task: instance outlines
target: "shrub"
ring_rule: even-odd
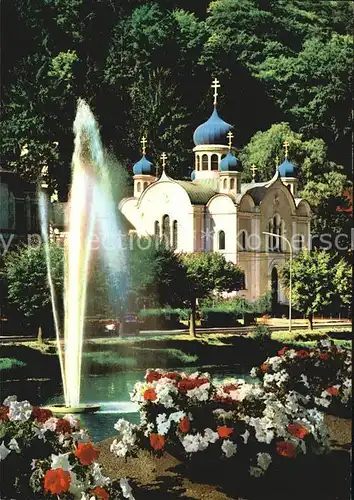
[[[6,370],[10,370],[12,369],[25,367],[27,365],[24,362],[13,358],[0,358],[0,371]]]
[[[143,321],[143,328],[148,329],[167,329],[180,328],[184,326],[180,322],[180,309],[165,308],[167,309],[144,309],[140,310],[139,315],[139,319]]]
[[[48,498],[48,494],[57,498],[74,499],[102,498],[108,498],[111,490],[109,478],[103,476],[99,464],[95,461],[98,457],[99,453],[89,441],[86,431],[80,428],[80,423],[72,414],[65,415],[61,418],[54,418],[50,410],[31,406],[28,401],[17,401],[16,395],[6,398],[0,407],[1,477],[6,479],[1,482],[1,499],[23,498],[29,500],[38,500]],[[118,497],[113,497],[124,499],[121,491]]]
[[[259,324],[254,327],[251,334],[252,338],[262,341],[266,340],[271,338],[271,332],[269,328],[265,325],[263,324]]]
[[[201,312],[201,316],[202,326],[218,327],[237,326],[241,324],[238,321],[240,315],[232,310],[222,308],[218,307],[219,308],[202,308]]]
[[[232,379],[220,384],[213,381],[208,373],[195,373],[190,375],[158,369],[147,371],[144,382],[137,382],[131,395],[131,400],[140,406],[141,425],[133,425],[120,418],[115,427],[119,434],[119,439],[114,440],[110,450],[117,456],[121,457],[134,454],[141,448],[147,449],[159,457],[165,450],[183,460],[203,456],[205,465],[210,462],[214,467],[223,460],[233,460],[235,470],[257,477],[263,475],[273,462],[276,469],[279,464],[299,456],[325,453],[328,449],[329,443],[324,424],[323,414],[316,410],[308,410],[302,406],[303,397],[294,392],[289,392],[282,401],[273,392],[267,392],[260,386],[246,383],[241,379]]]
[[[352,367],[352,360],[351,351],[334,345],[329,339],[319,341],[317,347],[296,350],[285,347],[280,350],[277,355],[266,359],[261,366],[252,369],[250,375],[261,379],[266,390],[274,392],[279,397],[283,397],[291,391],[295,391],[304,396],[306,405],[311,407],[316,406],[322,410],[326,410],[336,414],[351,414],[351,401],[352,383],[351,379]]]

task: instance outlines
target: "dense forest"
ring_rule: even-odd
[[[314,231],[349,232],[349,216],[336,208],[347,203],[342,194],[351,184],[351,136],[353,33],[353,5],[351,1],[275,0],[160,0],[152,2],[140,0],[2,0],[2,109],[1,140],[2,166],[17,171],[26,178],[36,180],[44,164],[48,166],[51,186],[58,189],[61,198],[65,199],[70,178],[70,165],[73,146],[72,126],[78,97],[83,97],[89,102],[99,122],[104,145],[130,173],[140,154],[140,138],[143,133],[148,134],[148,156],[156,165],[163,150],[169,155],[168,167],[170,174],[178,178],[188,177],[193,167],[192,136],[194,129],[210,116],[212,105],[211,79],[216,76],[222,84],[218,104],[222,118],[234,125],[235,147],[244,167],[244,180],[250,179],[249,165],[257,164],[260,181],[274,173],[276,156],[283,157],[282,145],[286,137],[290,143],[290,157],[299,168],[300,187],[315,211]]]

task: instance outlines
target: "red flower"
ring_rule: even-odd
[[[293,443],[286,441],[279,441],[277,444],[276,449],[277,453],[282,456],[291,458],[295,457],[296,452],[296,448]]]
[[[286,354],[285,353],[289,350],[289,347],[285,346],[280,350],[278,352],[278,356],[282,356]]]
[[[59,419],[56,423],[56,431],[59,433],[65,434],[67,433],[71,433],[71,428],[70,424],[67,420],[63,419]]]
[[[0,421],[5,421],[9,420],[8,415],[9,411],[9,407],[7,406],[0,406]]]
[[[107,491],[103,488],[99,486],[96,486],[91,492],[91,494],[96,495],[94,496],[101,500],[109,500],[109,495]]]
[[[71,483],[71,479],[69,471],[65,471],[61,468],[56,469],[51,469],[46,471],[44,479],[44,489],[46,493],[49,492],[53,495],[57,495],[68,491]]]
[[[223,386],[223,391],[227,393],[231,393],[229,392],[233,391],[237,390],[238,386],[235,384],[230,384]]]
[[[183,433],[187,433],[190,429],[190,421],[188,417],[183,417],[179,423],[179,430]]]
[[[209,379],[205,378],[196,378],[192,379],[188,378],[183,378],[178,384],[178,389],[182,392],[186,392],[193,389],[210,382]]]
[[[179,374],[174,372],[168,372],[164,374],[164,377],[169,379],[172,380],[178,380],[179,376]]]
[[[43,423],[53,416],[51,410],[38,407],[39,406],[35,406],[34,408],[33,406],[31,417],[39,422]]]
[[[327,387],[327,392],[333,396],[339,396],[339,392],[337,388],[333,387],[329,387],[328,389]]]
[[[304,349],[302,349],[296,352],[296,356],[302,359],[307,358],[309,355],[308,351]]]
[[[152,433],[149,438],[151,447],[155,450],[160,450],[164,448],[165,444],[165,437],[161,435]]]
[[[325,352],[320,352],[319,357],[322,360],[328,360],[329,358],[329,354]]]
[[[157,397],[157,396],[156,392],[154,388],[149,388],[147,389],[146,389],[143,396],[146,401],[155,401]]]
[[[265,363],[263,363],[260,367],[261,371],[264,372],[268,372],[269,370],[269,364]]]
[[[293,424],[289,424],[287,428],[288,432],[293,436],[302,439],[309,434],[309,433],[308,429],[304,426],[300,424],[295,423]]]
[[[75,455],[79,460],[82,465],[90,465],[98,458],[100,453],[98,449],[94,448],[90,442],[88,443],[80,443],[78,444],[78,448],[74,453]]]
[[[156,381],[163,377],[162,376],[158,371],[152,370],[146,374],[145,379],[148,383],[153,383],[151,382]]]
[[[234,429],[226,426],[220,426],[216,428],[218,429],[217,430],[219,437],[223,439],[228,437],[232,434],[233,430]]]

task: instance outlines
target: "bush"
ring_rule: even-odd
[[[17,401],[16,395],[6,398],[0,408],[0,432],[1,450],[0,473],[3,480],[1,484],[1,499],[22,498],[28,500],[41,500],[49,497],[72,499],[90,498],[96,493],[98,498],[102,494],[101,498],[107,498],[112,491],[109,478],[103,476],[99,464],[95,462],[100,452],[88,441],[87,431],[80,428],[80,422],[72,414],[65,415],[61,418],[53,417],[51,410],[31,406],[28,401]],[[121,491],[114,498],[124,499]],[[81,496],[81,490],[85,495]]]
[[[201,313],[201,322],[202,326],[218,327],[239,326],[242,324],[238,320],[240,317],[239,313],[232,310],[221,308],[202,308]]]
[[[251,333],[252,338],[262,341],[266,340],[271,338],[271,332],[269,328],[265,325],[261,324],[257,325],[256,325],[252,331],[252,335]]]
[[[295,391],[303,396],[305,405],[311,407],[316,406],[322,411],[326,410],[339,415],[350,415],[352,400],[351,396],[352,388],[351,376],[352,372],[352,360],[351,351],[334,345],[332,341],[325,339],[318,342],[317,346],[313,348],[290,349],[286,346],[281,349],[276,356],[268,358],[258,367],[254,367],[251,371],[251,376],[257,377],[261,379],[266,390],[274,392],[277,397],[282,397],[290,392]]]
[[[282,400],[258,385],[248,384],[241,379],[232,379],[219,383],[214,382],[208,373],[195,373],[190,375],[158,369],[147,371],[144,381],[136,383],[131,394],[131,400],[139,405],[141,422],[139,426],[120,419],[115,426],[121,440],[114,440],[111,446],[112,453],[119,457],[136,454],[141,447],[159,456],[166,450],[181,460],[202,460],[204,465],[213,469],[230,461],[240,475],[258,477],[266,473],[270,466],[276,470],[284,463],[292,463],[302,456],[307,455],[318,460],[318,455],[327,452],[329,445],[323,414],[316,410],[309,410],[303,407],[301,396],[294,393],[286,394]]]
[[[27,365],[24,362],[16,359],[10,358],[0,358],[0,371],[6,370],[10,370],[12,369],[25,367]]]
[[[182,328],[185,326],[180,323],[181,309],[165,308],[167,309],[141,309],[138,315],[139,319],[143,322],[142,329],[171,329]]]

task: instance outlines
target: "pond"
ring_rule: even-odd
[[[87,428],[93,441],[97,442],[116,435],[114,425],[119,418],[124,418],[133,423],[139,423],[139,417],[136,405],[130,401],[129,392],[131,392],[136,381],[142,380],[145,374],[145,370],[140,371],[133,371],[93,376],[86,376],[82,378],[81,393],[81,400],[88,404],[99,403],[101,407],[100,411],[93,414],[81,414],[80,418],[82,425]],[[19,400],[27,399],[34,405],[48,405],[54,403],[63,403],[61,384],[52,380],[30,380],[24,381],[15,381],[1,382],[1,394],[2,400],[9,395],[16,394]],[[195,366],[181,369],[187,373],[191,373],[198,370],[209,371],[216,380],[222,380],[229,377],[242,378],[248,381],[252,380],[246,375],[238,374],[230,368],[208,368]]]

